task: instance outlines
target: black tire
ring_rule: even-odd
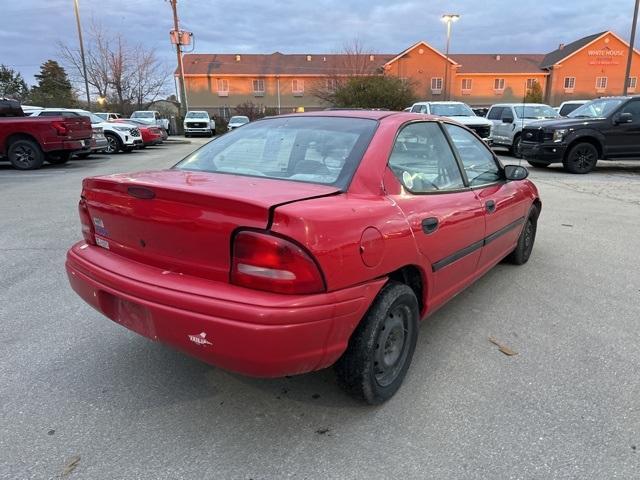
[[[118,136],[109,132],[107,132],[104,134],[107,140],[108,144],[104,151],[105,153],[110,154],[114,154],[122,150],[122,142]]]
[[[45,156],[37,142],[27,139],[19,139],[12,142],[11,143],[8,149],[7,154],[9,160],[14,167],[21,170],[27,170],[38,169],[44,164]]]
[[[90,156],[92,152],[84,152],[76,154],[77,157],[81,159],[86,159]]]
[[[545,168],[549,166],[549,164],[544,162],[537,161],[531,160],[527,160],[527,161],[532,167],[539,168]]]
[[[215,129],[211,131],[211,135],[212,137],[216,135],[216,131]]]
[[[522,157],[521,144],[520,146],[521,140],[521,136],[520,134],[516,134],[514,138],[512,146],[510,148],[510,153],[516,158],[521,159]]]
[[[129,147],[124,147],[120,150],[125,153],[130,153],[137,147],[131,146],[127,146]]]
[[[67,163],[70,159],[72,155],[72,151],[60,151],[62,152],[48,153],[46,157],[47,162],[54,165],[61,165]]]
[[[564,169],[570,173],[579,174],[585,174],[591,172],[596,166],[598,159],[598,149],[593,144],[586,142],[582,142],[576,144],[571,147],[565,156],[563,163]]]
[[[189,138],[190,136],[191,135],[186,133],[184,134],[185,138]]]
[[[537,229],[537,220],[539,213],[535,205],[531,210],[529,215],[525,222],[516,247],[505,259],[508,262],[517,265],[524,265],[529,259],[534,245]]]
[[[373,405],[382,403],[392,397],[400,387],[411,362],[417,341],[419,312],[418,301],[412,289],[404,284],[390,281],[378,295],[351,337],[348,347],[335,366],[339,384],[352,396]]]

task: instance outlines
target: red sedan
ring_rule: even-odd
[[[117,119],[112,121],[118,123],[124,123],[136,125],[138,128],[140,130],[143,142],[143,147],[157,145],[163,143],[163,134],[160,128],[155,126],[151,126],[147,123],[142,122],[134,119]]]
[[[407,113],[372,111],[336,111],[274,117],[254,122],[231,132],[197,150],[171,169],[84,179],[79,209],[84,239],[69,250],[66,266],[72,288],[89,304],[115,322],[153,340],[163,342],[214,365],[251,376],[275,377],[319,370],[334,364],[340,381],[348,391],[370,403],[382,403],[397,391],[408,369],[416,343],[418,323],[505,258],[518,265],[527,262],[532,251],[541,204],[536,187],[527,178],[525,167],[503,166],[483,141],[467,128],[447,119]]]

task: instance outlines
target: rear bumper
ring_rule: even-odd
[[[101,138],[99,139],[93,139],[91,149],[91,151],[100,151],[106,149],[108,146],[108,142],[105,138]]]
[[[293,296],[261,292],[194,277],[189,277],[130,261],[103,249],[80,242],[72,247],[67,254],[66,268],[71,286],[86,302],[115,322],[150,339],[165,343],[206,362],[234,372],[261,377],[276,377],[303,373],[328,367],[336,361],[345,350],[350,336],[387,279],[378,279],[362,285],[324,294]]]
[[[76,151],[86,150],[84,140],[68,140],[63,142],[49,143],[41,144],[41,148],[46,152],[61,151],[67,150]],[[90,139],[87,141],[90,142]]]
[[[539,143],[522,141],[520,145],[521,147],[522,156],[526,159],[542,162],[553,163],[558,162],[562,162],[566,148],[566,145],[555,143]]]

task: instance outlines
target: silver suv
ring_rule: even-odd
[[[559,114],[551,107],[545,104],[529,103],[505,103],[503,104],[496,104],[491,107],[488,112],[486,118],[493,123],[492,134],[492,146],[506,146],[515,157],[521,158],[520,140],[523,127],[533,122],[546,119],[554,118],[558,118]]]

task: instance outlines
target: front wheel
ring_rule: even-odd
[[[122,145],[120,140],[115,134],[111,133],[104,133],[107,140],[107,146],[105,149],[105,153],[110,154],[115,154],[121,149]]]
[[[563,165],[565,170],[571,173],[578,174],[585,174],[591,172],[596,166],[598,158],[598,150],[593,144],[585,142],[578,143],[571,147],[563,161]]]
[[[40,168],[44,162],[45,157],[39,145],[35,141],[27,139],[20,139],[11,143],[8,149],[7,154],[10,163],[16,168],[22,170],[28,170]]]
[[[522,157],[521,141],[521,137],[519,134],[515,136],[511,149],[510,148],[512,155],[516,158],[521,159]]]
[[[506,258],[507,262],[517,265],[523,265],[529,260],[535,240],[537,229],[537,220],[539,213],[538,209],[534,205],[526,221],[520,236],[516,247]]]
[[[392,397],[400,387],[409,367],[417,341],[419,311],[417,298],[412,289],[405,284],[390,282],[379,293],[366,315],[353,333],[346,351],[336,364],[335,368],[339,383],[349,394],[370,404],[380,404]]]

